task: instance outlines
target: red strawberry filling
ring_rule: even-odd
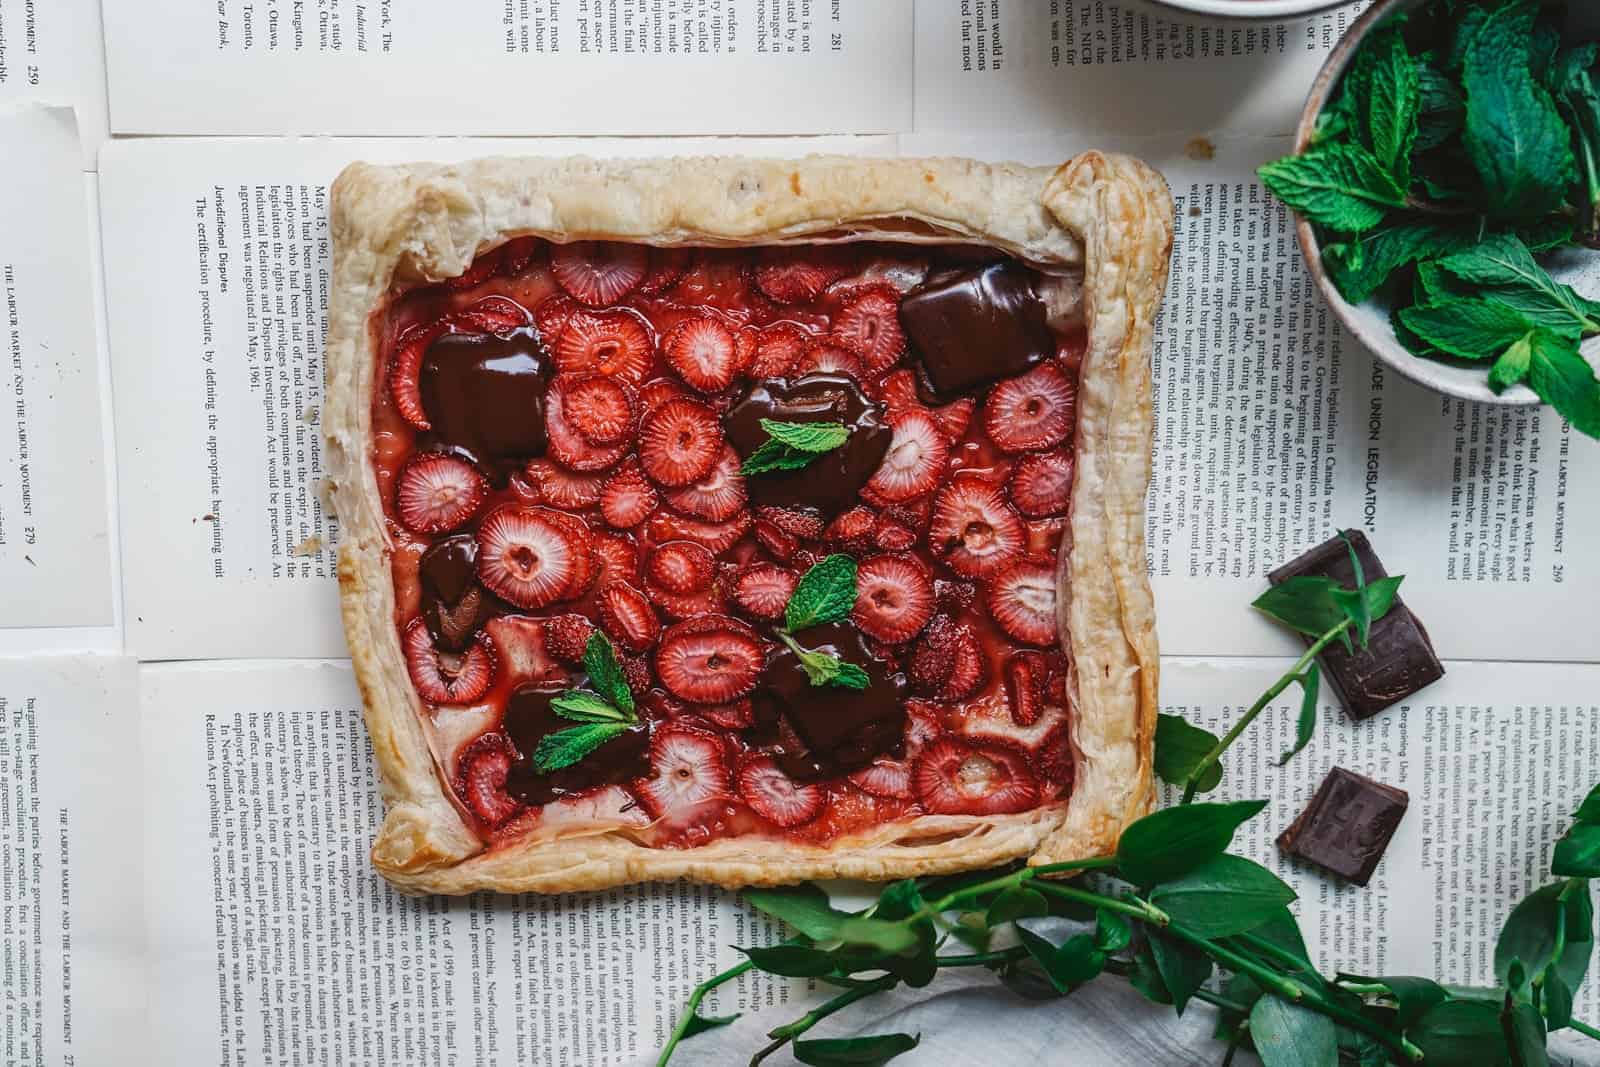
[[[461,279],[400,294],[376,333],[389,358],[374,399],[375,470],[389,516],[400,644],[417,694],[430,709],[485,708],[487,731],[446,759],[454,794],[487,838],[513,837],[538,824],[542,808],[619,795],[601,806],[648,846],[681,848],[748,833],[820,844],[914,816],[1018,813],[1068,796],[1073,771],[1066,655],[1060,650],[1055,573],[1071,506],[1076,383],[1083,342],[1071,326],[1041,342],[1044,312],[1028,302],[1038,279],[1021,265],[972,267],[966,253],[879,245],[685,250],[601,242],[554,245],[522,237],[481,256]],[[533,759],[545,738],[575,725],[553,701],[564,690],[591,686],[585,657],[597,632],[613,647],[637,720],[572,765],[540,772]],[[855,596],[845,618],[784,635],[786,612],[806,571],[839,552],[856,561]],[[978,345],[930,330],[925,311],[1003,289],[1004,310],[1022,317]],[[820,652],[860,669],[863,689],[814,682],[803,656]],[[780,442],[766,424],[844,426],[843,444],[806,431]],[[746,469],[761,448],[781,457],[767,471]]]

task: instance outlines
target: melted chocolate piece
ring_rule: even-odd
[[[863,767],[882,754],[897,754],[904,739],[906,678],[869,654],[864,636],[848,621],[815,626],[796,635],[796,642],[808,650],[828,652],[865,669],[871,682],[864,691],[831,685],[812,686],[793,650],[779,643],[769,655],[762,682],[751,696],[757,723],[757,741],[770,744],[782,770],[799,781],[836,777]]]
[[[1278,838],[1278,845],[1285,853],[1311,863],[1357,885],[1367,885],[1407,809],[1408,793],[1339,767],[1333,767],[1308,806]]]
[[[724,419],[726,438],[743,458],[750,456],[769,439],[759,422],[764,418],[794,423],[837,422],[850,428],[850,438],[837,449],[821,455],[804,468],[792,471],[776,471],[747,476],[746,485],[751,500],[758,505],[809,507],[829,517],[857,504],[859,491],[872,477],[886,454],[894,433],[882,420],[882,409],[868,398],[849,377],[830,374],[809,374],[790,380],[754,381]]]
[[[1032,272],[1014,261],[1006,260],[978,268],[935,275],[905,296],[900,305],[901,322],[920,359],[923,381],[940,403],[952,401],[1003,378],[1012,377],[1053,356],[1056,342],[1047,322],[1045,308],[1036,291]]]
[[[476,538],[470,534],[456,534],[436,542],[423,553],[419,561],[419,575],[422,597],[422,616],[437,646],[448,651],[463,652],[485,621],[499,613],[501,603],[478,583],[475,566],[477,550]]]
[[[1368,647],[1349,653],[1339,641],[1327,646],[1319,656],[1325,677],[1340,697],[1352,719],[1367,719],[1441,678],[1445,672],[1420,621],[1397,596],[1390,611],[1371,625]],[[1274,586],[1301,574],[1327,576],[1346,588],[1354,588],[1355,577],[1346,543],[1337,535],[1269,574],[1269,580]],[[1354,546],[1368,584],[1388,575],[1363,532],[1345,531]]]
[[[530,805],[543,805],[565,795],[599,787],[620,784],[649,774],[649,725],[642,722],[596,748],[576,764],[544,774],[532,767],[531,756],[544,736],[579,724],[555,713],[550,702],[566,688],[542,689],[526,685],[511,693],[504,715],[504,729],[523,757],[509,771],[506,787],[510,796]]]
[[[445,334],[432,343],[425,354],[419,378],[423,406],[437,441],[467,450],[481,462],[519,460],[541,455],[546,451],[545,396],[554,372],[553,360],[532,328],[520,328],[504,337],[492,335]]]

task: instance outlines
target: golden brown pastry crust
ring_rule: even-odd
[[[793,161],[710,158],[636,161],[500,158],[457,165],[351,166],[335,181],[331,209],[335,264],[330,289],[326,433],[328,469],[342,532],[339,571],[344,621],[388,812],[371,854],[378,871],[404,891],[449,893],[587,890],[638,881],[689,878],[731,887],[831,877],[886,879],[975,868],[1027,856],[1038,864],[1104,853],[1149,803],[1158,666],[1152,601],[1145,570],[1143,514],[1152,434],[1150,359],[1153,320],[1165,285],[1172,231],[1170,198],[1160,176],[1128,157],[1088,151],[1055,170],[965,160],[814,157]],[[381,361],[368,320],[386,307],[391,289],[460,275],[478,254],[525,233],[561,241],[604,237],[652,244],[743,245],[874,239],[927,243],[971,242],[992,245],[1047,272],[1082,274],[1089,343],[1080,381],[1076,485],[1060,573],[1061,630],[1075,666],[1072,725],[1077,777],[1070,798],[1017,816],[918,816],[822,847],[739,837],[685,850],[645,848],[618,830],[486,846],[460,814],[432,750],[423,706],[409,680],[399,642],[385,521],[372,461],[371,409]]]

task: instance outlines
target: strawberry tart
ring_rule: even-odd
[[[566,891],[677,877],[735,886],[825,877],[887,878],[967,869],[1023,857],[1046,863],[1105,852],[1149,801],[1158,662],[1143,539],[1151,437],[1150,344],[1171,244],[1170,202],[1159,176],[1127,157],[1088,152],[1053,170],[941,160],[488,160],[456,166],[349,167],[334,186],[326,431],[334,500],[344,530],[339,569],[345,625],[388,809],[371,857],[384,876],[410,892]]]

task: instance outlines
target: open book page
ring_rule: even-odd
[[[148,664],[141,671],[145,764],[151,1062],[257,1064],[292,1062],[607,1066],[660,1046],[692,986],[741,958],[730,946],[771,943],[784,936],[777,925],[717,889],[680,883],[546,897],[402,897],[373,873],[366,853],[383,813],[354,679],[346,664]],[[757,976],[719,994],[705,1009],[711,1016],[783,1004],[804,990]]]
[[[120,657],[37,656],[26,659],[0,659],[0,976],[0,1063],[64,1065],[130,1062],[129,1049],[142,1049],[145,1031],[143,907],[136,663]]]
[[[1132,150],[1163,171],[1175,197],[1177,229],[1170,282],[1158,326],[1154,359],[1156,433],[1146,537],[1163,653],[1186,655],[1267,655],[1289,652],[1297,643],[1267,622],[1239,611],[1265,587],[1265,573],[1346,527],[1366,530],[1390,572],[1407,576],[1402,596],[1415,609],[1444,658],[1530,660],[1593,658],[1594,644],[1587,617],[1600,585],[1600,557],[1580,550],[1581,533],[1600,521],[1600,448],[1545,407],[1501,408],[1440,397],[1390,372],[1344,331],[1318,295],[1294,236],[1292,215],[1255,180],[1255,167],[1290,151],[1288,138],[1222,139],[1195,147],[1184,138],[1127,140],[1070,135],[1004,138],[932,134],[901,138],[904,153],[977,152],[1034,163],[1058,162],[1089,146]]]
[[[86,170],[93,170],[97,151],[106,138],[108,122],[99,0],[0,0],[0,105],[28,101],[70,106],[75,110],[82,140],[77,152],[79,164]],[[9,159],[25,158],[9,150],[3,154]]]
[[[1354,723],[1334,704],[1322,706],[1318,731],[1308,747],[1283,768],[1274,764],[1294,744],[1298,699],[1281,701],[1265,711],[1225,759],[1223,784],[1205,800],[1270,799],[1270,806],[1237,834],[1234,849],[1271,867],[1300,893],[1296,909],[1314,959],[1324,968],[1364,974],[1419,975],[1454,984],[1493,985],[1493,945],[1509,912],[1527,892],[1556,880],[1548,873],[1554,844],[1571,823],[1571,814],[1600,775],[1600,666],[1447,662],[1445,679],[1373,719]],[[1408,791],[1410,805],[1368,888],[1348,885],[1283,857],[1273,841],[1306,806],[1334,764]],[[1226,664],[1170,661],[1163,666],[1163,706],[1219,735],[1291,665],[1287,660]],[[1587,1019],[1600,1011],[1600,985],[1590,980],[1578,996],[1576,1015]],[[1170,788],[1164,801],[1178,800]]]
[[[106,43],[114,127],[118,133],[193,134],[499,135],[881,133],[910,128],[912,84],[911,0],[834,0],[830,3],[779,3],[762,0],[459,0],[449,3],[412,0],[293,2],[289,0],[217,0],[203,5],[111,4],[106,9]]]
[[[1285,134],[1294,130],[1309,86],[1333,45],[1367,5],[1353,2],[1320,15],[1290,21],[1191,25],[1165,20],[1099,0],[985,0],[981,2],[937,3],[931,0],[917,4],[915,130],[1068,130],[1087,134],[1234,131]]]
[[[103,411],[101,354],[97,345],[89,197],[92,187],[81,170],[77,129],[70,108],[0,104],[0,156],[9,162],[0,172],[0,357],[4,398],[0,406],[0,603],[0,628],[107,627],[114,623],[114,593]],[[0,650],[21,639],[8,632]]]
[[[121,455],[122,525],[129,560],[161,560],[160,566],[130,567],[125,583],[129,645],[142,659],[343,656],[334,572],[337,520],[323,508],[320,427],[329,238],[326,225],[327,185],[352,160],[392,161],[522,154],[619,156],[725,154],[794,156],[826,151],[894,152],[890,138],[820,138],[787,140],[299,141],[143,141],[114,143],[104,155],[102,207]]]

